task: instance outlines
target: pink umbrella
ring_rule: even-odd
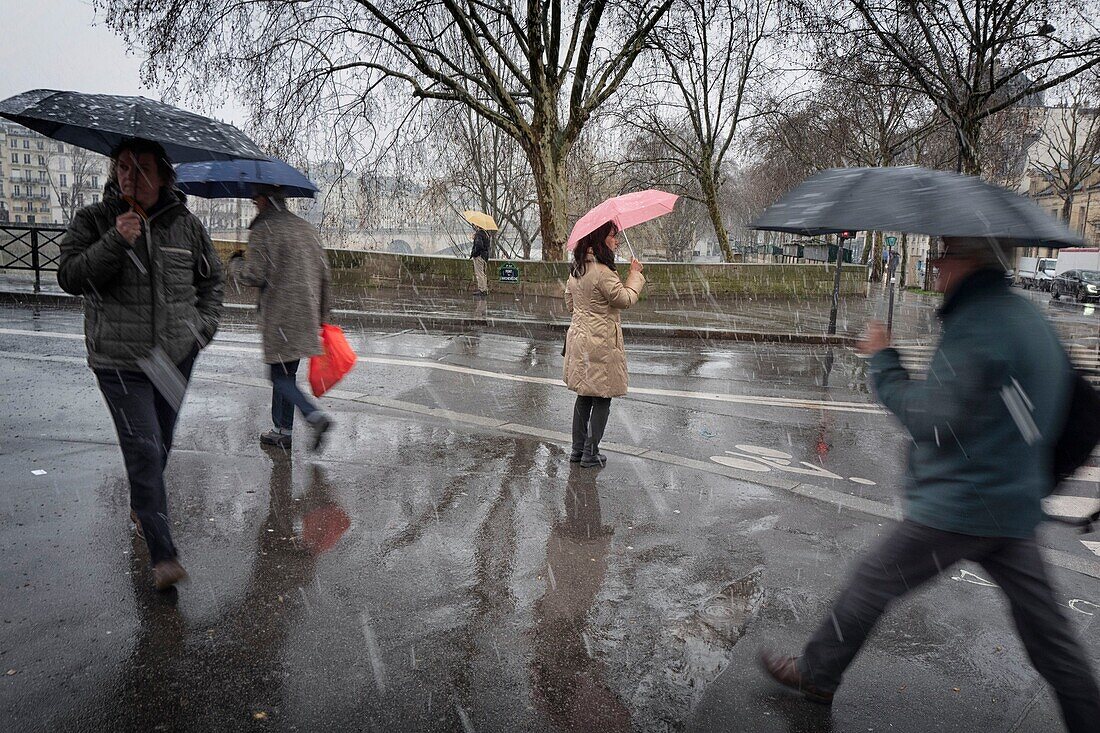
[[[673,211],[679,196],[654,189],[651,189],[610,198],[591,210],[577,221],[568,239],[567,250],[574,250],[580,239],[610,221],[614,222],[621,232],[630,227],[653,219]]]

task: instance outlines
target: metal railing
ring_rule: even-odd
[[[40,292],[42,272],[55,272],[58,268],[60,253],[59,245],[66,229],[62,227],[41,225],[0,223],[0,270],[20,270],[34,272],[34,293]]]

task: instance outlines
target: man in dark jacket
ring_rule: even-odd
[[[163,591],[186,577],[170,533],[164,474],[173,439],[178,414],[196,355],[216,333],[222,305],[223,279],[221,264],[200,221],[186,209],[183,196],[172,188],[176,175],[161,146],[143,139],[124,142],[112,156],[109,178],[102,202],[78,210],[62,242],[57,281],[66,292],[84,296],[85,330],[88,359],[114,420],[130,484],[132,520],[148,546],[155,587]]]
[[[487,271],[491,250],[489,234],[483,229],[474,225],[475,235],[471,255],[474,266],[475,278],[477,290],[476,295],[486,297],[488,284]]]
[[[333,420],[297,387],[296,376],[301,360],[322,353],[321,326],[328,316],[329,269],[317,230],[308,222],[288,211],[284,192],[278,187],[256,185],[253,199],[258,212],[250,227],[247,255],[235,252],[229,263],[229,273],[238,284],[259,288],[258,318],[261,326],[264,361],[268,366],[272,385],[272,411],[273,429],[260,435],[261,444],[291,449],[295,408],[299,410],[312,429],[311,450],[319,450]]]
[[[871,324],[860,351],[870,357],[870,376],[879,399],[902,423],[912,438],[905,487],[904,519],[857,567],[830,612],[798,658],[761,654],[762,665],[777,681],[801,691],[810,700],[830,704],[843,674],[888,605],[964,559],[980,563],[1009,599],[1016,627],[1032,662],[1055,691],[1069,731],[1094,731],[1100,719],[1100,696],[1093,673],[1053,593],[1034,535],[1043,515],[1040,500],[1053,490],[1053,445],[1066,418],[1072,369],[1052,327],[1030,303],[1009,291],[997,243],[979,239],[945,238],[945,251],[938,263],[940,288],[945,294],[942,338],[924,380],[911,379],[881,324]]]

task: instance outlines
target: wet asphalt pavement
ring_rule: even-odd
[[[867,393],[863,362],[844,349],[650,342],[628,346],[633,395],[613,402],[607,468],[597,472],[570,466],[559,434],[568,432],[573,396],[560,385],[560,342],[477,333],[366,332],[348,334],[362,362],[325,403],[338,420],[331,444],[318,459],[297,445],[290,454],[260,449],[255,436],[269,425],[269,394],[252,326],[229,323],[198,361],[168,472],[173,531],[192,580],[174,594],[152,592],[144,547],[129,529],[125,475],[109,417],[84,361],[78,312],[0,308],[0,388],[3,394],[0,491],[0,714],[9,730],[591,731],[1057,731],[1061,725],[1050,693],[1027,662],[999,594],[974,566],[962,565],[892,609],[855,663],[831,710],[804,701],[763,679],[752,660],[761,645],[796,651],[825,612],[850,563],[890,526],[906,438]],[[1100,667],[1100,561],[1070,529],[1050,525],[1042,536],[1067,616]],[[1079,497],[1096,495],[1096,483],[1077,482]]]

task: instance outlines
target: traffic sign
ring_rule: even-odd
[[[500,282],[518,283],[520,278],[520,272],[515,263],[510,262],[506,262],[499,267],[498,273]]]

